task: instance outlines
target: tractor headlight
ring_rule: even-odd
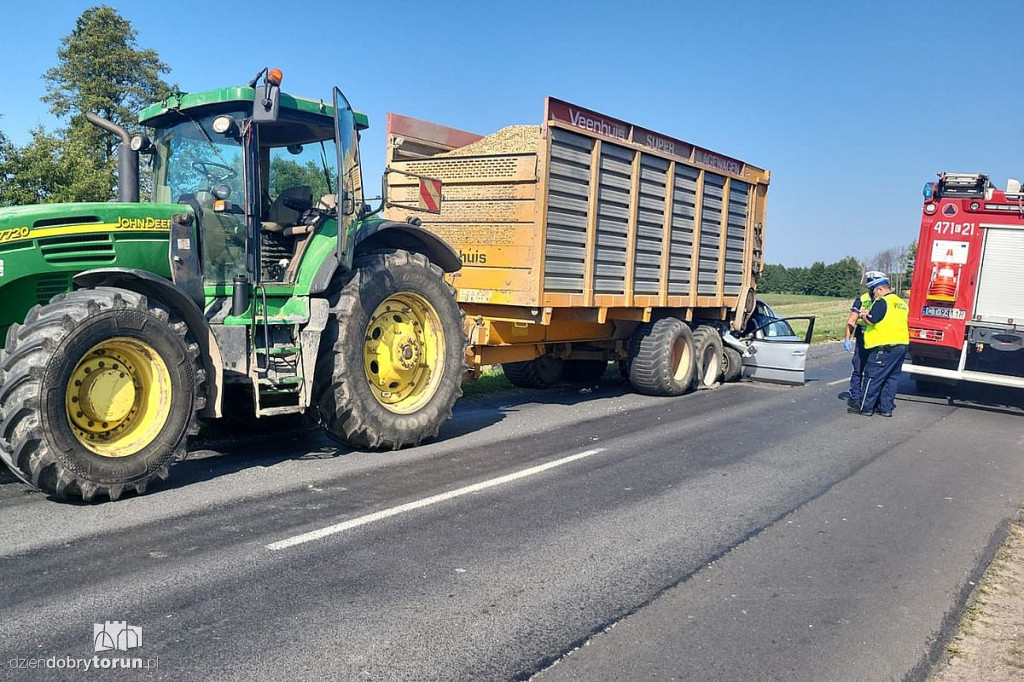
[[[223,115],[215,118],[212,123],[212,127],[215,132],[219,134],[227,134],[235,129],[235,121],[231,116]]]
[[[130,149],[136,152],[143,153],[150,153],[153,149],[153,144],[151,139],[146,135],[139,134],[132,137],[129,144]]]

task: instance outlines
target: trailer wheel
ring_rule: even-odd
[[[461,382],[465,361],[464,314],[456,303],[454,288],[445,281],[442,270],[421,254],[399,250],[359,257],[349,279],[340,283],[331,298],[332,312],[322,336],[321,349],[312,383],[316,417],[329,436],[350,446],[372,449],[399,449],[436,436],[442,424],[451,417],[453,405],[461,393]]]
[[[695,388],[713,388],[718,386],[721,380],[723,363],[723,344],[717,329],[707,325],[700,325],[692,333],[694,347],[695,369]]]
[[[694,372],[694,352],[692,335],[689,327],[683,322],[675,318],[664,318],[653,323],[643,324],[635,330],[630,343],[631,356],[629,381],[636,391],[650,395],[672,396],[686,393],[692,388]]]
[[[566,360],[562,374],[562,380],[574,383],[595,384],[599,381],[606,371],[608,364],[607,360]]]
[[[735,349],[728,346],[723,346],[723,377],[722,381],[726,383],[735,381],[740,378],[742,371],[742,355]]]
[[[142,494],[151,480],[168,476],[171,460],[185,458],[187,436],[196,432],[196,413],[206,401],[199,392],[206,375],[197,368],[198,345],[187,340],[187,326],[160,304],[129,290],[100,287],[58,295],[48,304],[30,310],[23,325],[13,325],[8,333],[6,349],[0,352],[0,406],[0,457],[22,481],[58,498],[78,497],[88,502],[98,495],[117,500],[127,488]]]
[[[532,388],[547,388],[557,383],[562,379],[565,363],[562,359],[547,355],[542,355],[532,360],[519,362],[505,363],[501,365],[503,372],[510,383],[517,387]]]

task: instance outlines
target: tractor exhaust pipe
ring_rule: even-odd
[[[121,140],[117,147],[118,187],[118,200],[122,202],[138,203],[140,198],[139,183],[139,153],[130,148],[131,136],[124,128],[91,112],[86,112],[86,118],[94,125],[118,136]]]

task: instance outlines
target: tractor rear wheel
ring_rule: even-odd
[[[678,318],[664,318],[655,322],[641,325],[634,331],[630,344],[629,380],[634,389],[638,392],[650,395],[672,396],[684,394],[692,388],[694,373],[694,352],[692,335],[689,327]]]
[[[696,388],[714,388],[719,384],[722,376],[723,358],[723,343],[717,330],[711,326],[701,325],[694,330],[692,335],[694,344],[695,372],[694,380]]]
[[[0,355],[0,457],[22,481],[58,498],[79,497],[87,502],[100,495],[116,501],[126,489],[142,494],[152,479],[167,478],[170,461],[185,458],[187,436],[196,431],[196,413],[205,402],[199,391],[206,375],[197,368],[198,346],[187,339],[188,327],[157,302],[129,290],[101,287],[65,293],[29,311],[24,323],[10,328],[5,348]]]
[[[511,384],[518,387],[529,388],[547,388],[561,381],[566,364],[562,359],[547,355],[541,355],[532,360],[508,363],[502,363],[501,367],[505,376]]]
[[[421,254],[398,250],[358,257],[349,280],[340,284],[331,298],[332,312],[322,336],[320,353],[313,380],[313,395],[316,417],[330,437],[353,447],[372,449],[399,449],[436,436],[442,424],[451,417],[454,403],[461,394],[461,384],[465,363],[466,339],[464,331],[464,314],[456,302],[454,288],[445,281],[443,271]]]

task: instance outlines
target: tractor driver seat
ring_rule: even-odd
[[[261,265],[264,279],[275,281],[289,281],[293,275],[289,270],[297,265],[296,260],[304,249],[304,245],[313,228],[308,220],[303,221],[303,215],[313,207],[312,188],[306,184],[283,189],[266,212],[261,225]]]
[[[313,207],[312,190],[310,186],[302,185],[283,189],[271,205],[261,225],[264,232],[282,233],[288,236],[295,236],[306,231],[294,229],[305,227],[299,225],[301,215]]]

